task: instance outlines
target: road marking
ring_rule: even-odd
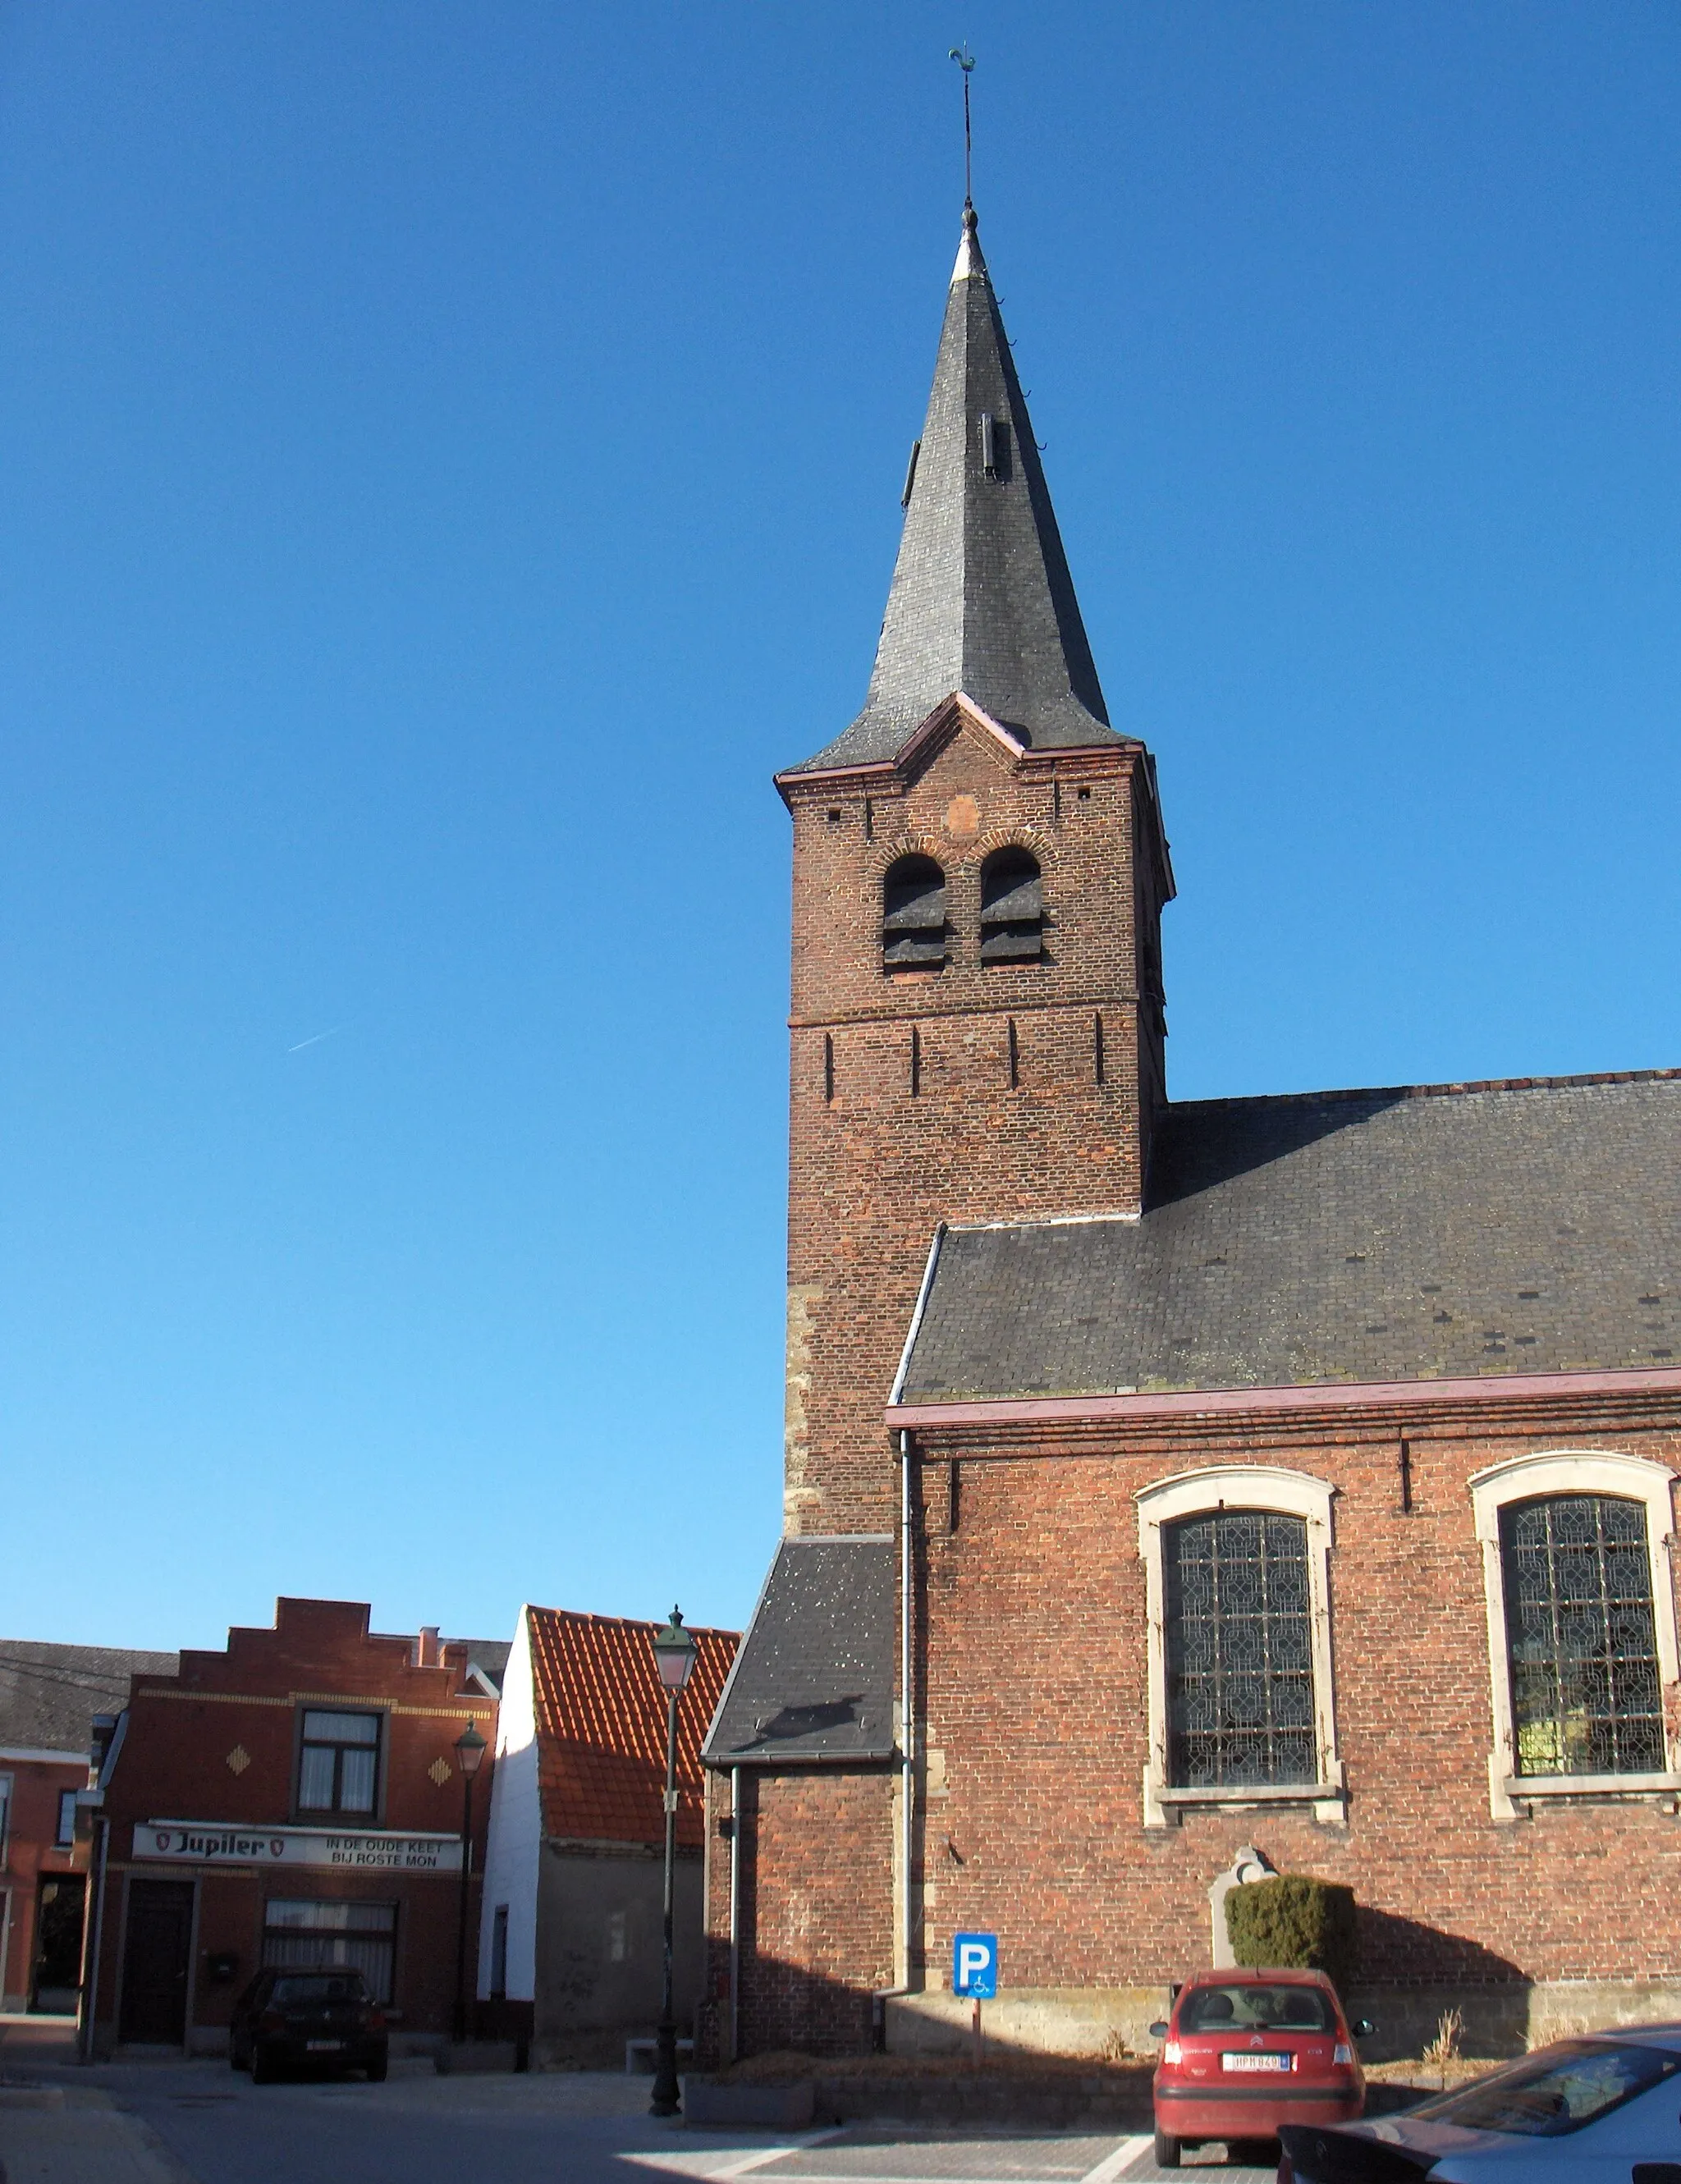
[[[841,2135],[843,2127],[836,2126],[802,2136],[796,2142],[760,2150],[711,2173],[715,2177],[733,2180],[773,2162],[827,2142]]]
[[[617,2157],[620,2160],[673,2175],[704,2181],[704,2184],[727,2184],[773,2162],[793,2156],[840,2136],[846,2126],[834,2126],[804,2134],[728,2159],[726,2148],[672,2152],[625,2151]],[[846,2184],[861,2184],[861,2180],[849,2178]]]
[[[1123,2139],[1080,2181],[1080,2184],[1113,2184],[1140,2154],[1154,2144],[1151,2137],[1138,2135]]]

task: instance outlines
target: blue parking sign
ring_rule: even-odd
[[[953,1994],[978,2000],[996,1998],[998,1982],[998,1945],[996,1935],[982,1933],[959,1933],[953,1936]]]

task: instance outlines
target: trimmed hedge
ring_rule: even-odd
[[[1354,1976],[1357,1956],[1356,1917],[1352,1888],[1302,1875],[1283,1875],[1232,1888],[1225,1897],[1226,1926],[1238,1966],[1258,1969],[1315,1969],[1325,1971],[1341,1992]]]

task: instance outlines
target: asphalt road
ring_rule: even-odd
[[[404,2072],[376,2086],[358,2080],[256,2086],[221,2063],[113,2064],[75,2075],[81,2083],[99,2086],[146,2125],[181,2171],[175,2184],[663,2184],[667,2178],[762,2184],[1141,2184],[1161,2175],[1141,2138],[1043,2133],[898,2131],[878,2126],[801,2135],[692,2128],[647,2115],[648,2081],[594,2074],[445,2078]],[[1227,2164],[1211,2148],[1187,2161],[1226,2184],[1272,2184],[1273,2169]]]

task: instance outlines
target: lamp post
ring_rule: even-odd
[[[652,1642],[657,1669],[668,1700],[666,1770],[665,1797],[665,1859],[663,1908],[663,1992],[661,2014],[656,2033],[656,2068],[649,2113],[666,2118],[680,2113],[680,2091],[676,2069],[676,2031],[674,2016],[673,1953],[676,1826],[678,1802],[676,1780],[678,1702],[694,1665],[698,1650],[693,1636],[683,1628],[681,1611],[674,1606],[670,1623],[656,1635]]]
[[[464,1795],[458,1925],[458,1938],[453,2038],[458,2045],[467,2038],[466,1964],[471,1846],[473,1785],[488,1746],[471,1719],[454,1747],[463,1780]]]

